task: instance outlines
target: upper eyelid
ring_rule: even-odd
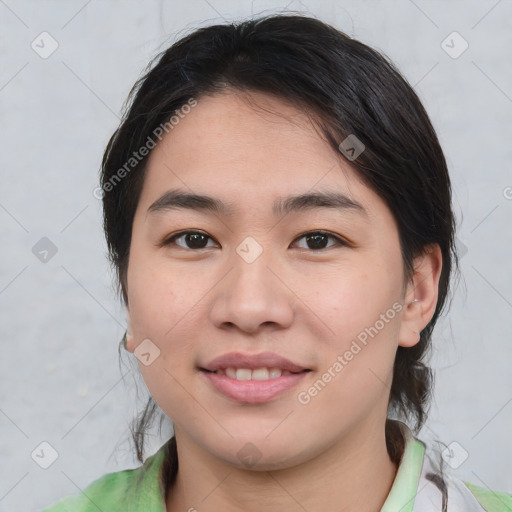
[[[187,230],[179,231],[171,235],[170,235],[163,240],[163,243],[169,242],[175,240],[175,239],[188,234],[200,234],[205,236],[215,241],[214,237],[213,237],[207,233],[200,230],[195,230],[191,229],[193,230]]]

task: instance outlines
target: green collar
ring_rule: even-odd
[[[390,492],[380,512],[412,512],[420,478],[426,446],[423,442],[415,438],[407,425],[402,422],[398,422],[405,439],[405,446],[401,461],[394,481]]]

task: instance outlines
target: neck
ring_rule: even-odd
[[[176,434],[179,462],[179,468],[175,483],[167,497],[167,512],[189,511],[212,512],[220,510],[227,512],[243,510],[249,512],[264,510],[284,512],[302,510],[317,512],[328,510],[347,512],[355,510],[362,512],[379,512],[388,496],[398,469],[387,453],[384,425],[360,425],[340,441],[307,462],[287,469],[268,471],[254,471],[237,468],[211,457],[177,429]]]

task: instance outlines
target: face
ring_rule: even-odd
[[[352,167],[327,145],[304,115],[280,100],[252,92],[252,97],[262,109],[254,108],[233,92],[200,98],[196,106],[165,136],[149,157],[143,189],[134,219],[127,278],[129,324],[133,335],[128,347],[138,356],[141,373],[154,399],[174,423],[177,439],[219,460],[241,467],[250,463],[255,469],[284,468],[306,461],[355,436],[367,433],[386,417],[392,370],[403,321],[403,268],[397,226],[384,201],[360,181]],[[209,200],[186,197],[190,195],[209,196]]]

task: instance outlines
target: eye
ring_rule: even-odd
[[[208,245],[208,240],[214,241],[210,236],[205,233],[198,231],[183,231],[172,235],[159,244],[161,246],[176,245],[181,248],[194,250],[203,249],[217,246],[215,245]],[[305,239],[307,246],[298,248],[310,249],[317,251],[334,246],[347,246],[350,244],[338,236],[326,231],[317,230],[306,233],[296,238],[294,242],[298,240]],[[335,240],[333,244],[327,245],[329,239]],[[179,239],[182,242],[178,243]]]
[[[212,246],[207,246],[208,239],[212,240],[210,236],[202,232],[198,231],[187,231],[183,232],[177,233],[166,239],[159,245],[164,246],[173,244],[186,249],[202,249],[207,248]],[[177,243],[178,240],[183,240],[183,243]]]
[[[307,247],[316,251],[324,249],[333,246],[326,246],[326,241],[330,238],[336,241],[333,245],[343,246],[347,246],[349,245],[346,241],[339,237],[329,232],[323,231],[310,231],[312,232],[306,233],[295,239],[296,240],[305,239]]]

